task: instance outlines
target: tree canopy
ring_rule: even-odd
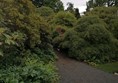
[[[73,4],[69,2],[67,4],[68,6],[66,10],[66,11],[71,13],[74,14],[77,19],[81,18],[80,17],[80,15],[79,8],[74,8],[74,4]]]
[[[87,10],[89,10],[91,8],[103,6],[111,7],[116,6],[118,6],[118,0],[89,0],[87,3]]]
[[[36,7],[46,6],[51,8],[56,12],[64,10],[63,3],[59,0],[31,0],[34,4],[35,6],[36,4]]]

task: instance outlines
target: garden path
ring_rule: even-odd
[[[58,55],[58,60],[56,62],[56,66],[58,67],[58,71],[60,75],[60,82],[58,83],[118,83],[118,76],[111,74],[105,72],[92,67],[84,63],[76,61],[77,60],[71,59],[67,57],[63,54],[58,52],[55,53]]]

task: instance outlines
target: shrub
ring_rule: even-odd
[[[49,27],[46,21],[39,15],[38,15],[35,7],[30,0],[4,0],[0,2],[1,7],[0,12],[0,83],[2,82],[5,83],[55,83],[59,80],[58,79],[55,67],[53,66],[53,62],[55,59],[56,58],[54,53],[52,49],[51,40],[51,36],[49,31]]]
[[[95,16],[86,16],[82,18],[81,17],[77,24],[75,28],[70,30],[65,33],[65,36],[63,42],[61,43],[61,47],[68,50],[68,53],[70,57],[73,57],[79,60],[86,61],[94,62],[98,63],[102,63],[109,62],[115,60],[117,60],[117,52],[118,52],[117,50],[118,40],[114,38],[110,32],[105,28],[107,28],[106,24],[97,17]]]
[[[64,33],[66,32],[68,28],[66,26],[56,25],[53,27],[52,34],[52,41],[53,45],[55,48],[59,48],[59,45],[63,38]]]
[[[118,11],[117,7],[97,7],[95,8],[91,11],[86,14],[87,16],[92,15],[100,16],[98,17],[102,19],[102,20],[108,24],[111,22],[109,21],[117,17],[117,9]]]
[[[76,19],[74,15],[72,13],[68,12],[64,12],[60,11],[62,12],[58,12],[55,16],[50,23],[52,23],[51,27],[52,25],[52,38],[53,38],[52,42],[54,47],[59,48],[59,45],[63,38],[63,34],[68,30],[66,29],[73,28],[74,27],[76,23]]]
[[[65,12],[61,11],[62,12],[58,12],[52,20],[51,23],[55,25],[56,23],[56,25],[60,25],[72,28],[75,24],[76,23],[76,19],[74,15],[73,14],[69,12]]]
[[[95,8],[91,11],[86,14],[87,16],[91,15],[95,15],[99,17],[101,19],[106,23],[108,27],[107,28],[114,36],[114,37],[118,38],[117,36],[118,30],[117,31],[118,27],[117,29],[118,19],[118,15],[117,10],[118,12],[118,7],[97,7]]]
[[[109,26],[110,28],[109,29],[118,40],[118,18],[114,18],[116,19],[112,19],[110,22]]]
[[[25,62],[21,65],[23,66],[10,66],[10,67],[6,69],[7,68],[3,69],[1,67],[0,72],[0,82],[3,83],[48,83],[46,82],[51,83],[56,83],[58,79],[58,74],[54,71],[56,71],[56,69],[52,62],[50,62],[47,64],[43,63],[37,55],[33,54],[33,55],[28,56],[23,59],[24,61],[21,62]]]

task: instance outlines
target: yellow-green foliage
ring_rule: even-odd
[[[51,23],[53,24],[60,25],[72,28],[75,24],[76,23],[76,19],[74,15],[73,14],[69,12],[65,12],[61,11],[62,12],[58,12],[52,20]]]
[[[44,20],[40,17],[41,16],[37,14],[35,6],[28,0],[20,0],[16,1],[13,1],[11,4],[10,2],[11,6],[10,8],[6,6],[1,10],[5,12],[2,13],[4,13],[3,17],[4,21],[3,20],[4,25],[2,26],[8,27],[9,31],[13,32],[15,31],[19,31],[26,35],[26,38],[27,36],[25,43],[26,41],[27,46],[25,47],[32,48],[36,46],[36,45],[40,45],[42,41],[43,42],[45,42],[41,40],[41,34],[48,33],[46,34],[48,37],[49,33],[48,30],[48,26]],[[4,3],[6,4],[5,1]],[[17,4],[14,4],[15,3]],[[45,32],[42,32],[43,31]]]
[[[55,58],[55,54],[53,52],[51,44],[51,38],[49,30],[49,27],[46,21],[38,14],[37,9],[32,3],[30,0],[0,0],[0,8],[1,6],[0,13],[0,83],[2,82],[5,83],[38,83],[56,83],[58,79],[58,76],[56,72],[55,73],[55,68],[52,64]]]

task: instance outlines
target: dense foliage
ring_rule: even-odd
[[[58,44],[59,46],[61,40],[63,40],[61,38],[66,31],[67,29],[72,28],[73,28],[74,25],[75,27],[76,21],[76,17],[74,16],[75,15],[69,12],[61,11],[60,13],[59,11],[51,21],[50,23],[52,24],[52,35],[53,41],[52,41],[55,48],[55,46],[58,47]]]
[[[67,13],[73,14],[73,18],[75,18],[73,8],[73,4],[70,3],[70,5],[66,11],[67,12],[60,12],[55,16],[51,22],[51,24],[53,24],[52,36],[53,40],[52,42],[55,48],[60,48],[61,51],[67,52],[69,56],[77,59],[81,61],[93,62],[98,63],[105,63],[110,62],[117,61],[118,55],[118,47],[117,32],[118,34],[117,25],[118,24],[117,17],[117,7],[97,7],[95,8],[91,11],[86,13],[86,15],[80,18],[76,24],[76,19],[72,19],[72,15],[70,15]],[[67,16],[67,20],[66,18]]]
[[[55,13],[54,12],[50,7],[43,6],[39,8],[37,8],[37,10],[38,14],[44,18],[44,20],[48,21],[52,20],[53,17]]]
[[[3,83],[56,83],[58,79],[58,76],[56,72],[55,73],[56,70],[53,64],[54,59],[56,58],[51,45],[51,38],[49,30],[49,27],[45,20],[43,19],[37,11],[37,8],[33,5],[31,1],[27,0],[4,0],[0,1],[0,8],[1,6],[0,13],[0,83],[2,82]]]
[[[117,38],[118,38],[118,34],[117,36],[118,30],[117,26],[118,24],[118,8],[116,7],[97,7],[95,8],[91,11],[86,14],[87,16],[92,15],[100,16],[98,17],[100,18],[108,25],[108,29],[111,33],[112,32],[113,35]]]
[[[16,61],[18,62],[13,62],[13,61],[11,58],[11,57],[7,57],[8,58],[6,62],[5,60],[3,60],[4,62],[1,66],[2,68],[0,70],[0,82],[3,83],[48,83],[46,82],[51,83],[56,83],[58,79],[58,76],[56,72],[55,72],[56,70],[52,62],[44,62],[42,58],[39,57],[41,56],[45,57],[49,56],[51,55],[49,54],[46,56],[45,56],[46,54],[41,52],[40,50],[39,53],[40,51],[40,56],[38,53],[38,55],[34,53],[32,53],[29,51],[28,51],[22,55],[26,57],[21,57],[23,58],[17,56],[16,58],[14,57],[12,57],[13,58],[17,59],[17,60],[13,60]],[[46,57],[45,60],[47,61],[49,60],[46,60]],[[9,60],[10,60],[9,63],[8,60]],[[17,64],[20,63],[20,65]],[[4,64],[7,63],[9,64]]]
[[[67,4],[68,6],[66,10],[66,11],[71,13],[74,14],[77,19],[81,18],[80,17],[79,9],[78,8],[74,8],[74,4],[73,4],[69,2]]]
[[[62,4],[61,0],[31,0],[36,7],[39,7],[46,6],[51,8],[56,12],[64,10],[63,3]]]
[[[88,9],[93,8],[93,9],[87,12],[86,12],[85,16],[81,16],[81,18],[80,19],[79,9],[75,8],[74,7],[72,3],[68,3],[68,7],[66,11],[64,11],[63,4],[60,0],[0,0],[0,83],[58,83],[58,75],[56,72],[56,67],[54,66],[54,62],[57,57],[56,57],[52,47],[57,48],[64,52],[68,53],[68,56],[71,57],[78,59],[76,60],[85,61],[99,63],[104,63],[118,61],[118,13],[117,0],[94,0],[97,1],[93,3],[93,0],[90,0],[87,5]],[[105,7],[106,5],[111,6],[113,7]],[[103,7],[97,7],[99,6],[105,6]]]
[[[89,0],[87,3],[87,9],[88,11],[92,9],[91,8],[99,7],[103,6],[107,7],[111,7],[115,6],[118,7],[118,0]]]
[[[76,24],[76,20],[75,16],[71,13],[70,12],[66,12],[60,11],[62,12],[58,12],[52,20],[51,23],[57,25],[59,25],[66,26],[71,28],[72,27]]]
[[[64,40],[61,41],[63,42],[59,45],[64,49],[67,50],[70,57],[73,57],[79,60],[92,62],[101,63],[110,62],[118,59],[118,55],[117,57],[118,51],[118,40],[114,38],[112,34],[107,30],[107,26],[102,20],[95,16],[86,16],[79,19],[79,21],[77,23],[76,27],[73,29],[68,30],[65,34]]]

